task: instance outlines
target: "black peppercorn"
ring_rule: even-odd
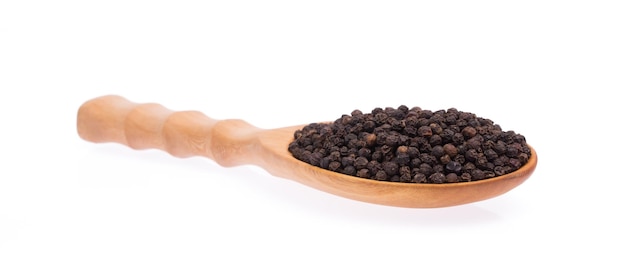
[[[508,157],[513,158],[517,157],[519,154],[519,149],[512,145],[507,147],[506,154]]]
[[[433,134],[441,134],[443,131],[443,129],[438,123],[434,122],[430,124],[429,123],[429,128],[430,127]],[[432,117],[431,119],[432,121],[434,117]]]
[[[365,135],[364,138],[366,145],[367,146],[371,147],[376,145],[376,142],[377,138],[376,134],[372,133],[369,133]]]
[[[392,176],[398,173],[399,167],[399,166],[397,163],[393,162],[383,162],[382,164],[383,170],[388,174],[386,175]]]
[[[410,156],[406,153],[398,153],[393,161],[400,165],[404,166],[409,164],[411,160]]]
[[[410,182],[412,178],[410,174],[401,174],[399,177],[399,181],[402,182]]]
[[[399,138],[398,136],[394,134],[391,134],[385,138],[385,143],[383,144],[390,146],[390,147],[394,147],[398,144],[399,140]]]
[[[355,159],[353,164],[356,169],[358,170],[366,168],[369,162],[367,158],[360,156]]]
[[[488,149],[484,151],[485,158],[486,157],[489,161],[492,161],[498,158],[498,154],[492,149]]]
[[[449,155],[446,154],[441,157],[440,156],[439,162],[440,160],[441,164],[445,164],[444,165],[452,161],[452,160]]]
[[[370,172],[371,173],[375,173],[382,169],[382,168],[381,164],[377,161],[369,161],[366,167]]]
[[[513,159],[509,159],[509,161],[508,165],[512,167],[518,169],[516,168],[520,168],[522,164],[519,159],[515,158],[511,158]]]
[[[370,173],[368,169],[360,169],[359,171],[358,169],[356,176],[362,178],[370,178]]]
[[[358,156],[363,157],[370,160],[372,152],[371,149],[363,147],[364,148],[359,149],[358,153]]]
[[[345,167],[343,171],[344,174],[350,175],[354,175],[356,174],[356,170],[355,167],[350,165],[350,166]]]
[[[466,182],[468,182],[472,180],[471,177],[472,176],[468,173],[462,173],[460,177],[460,180]]]
[[[434,134],[430,137],[429,142],[430,144],[434,146],[435,145],[441,145],[443,142],[443,140],[441,136],[437,134]]]
[[[444,129],[440,135],[442,139],[442,143],[446,144],[452,142],[452,137],[454,136],[455,132],[455,131],[451,129],[449,127],[445,129]]]
[[[377,174],[373,177],[377,180],[381,180],[382,181],[387,180],[388,175],[387,175],[385,171],[381,170],[375,173]]]
[[[428,180],[433,183],[438,184],[444,183],[446,181],[446,177],[444,174],[437,172],[429,176]]]
[[[432,166],[426,163],[421,163],[419,167],[419,172],[425,175],[429,175],[433,173],[433,171]]]
[[[479,169],[476,169],[472,170],[470,174],[471,174],[472,180],[481,180],[485,178],[485,175],[483,171]]]
[[[448,172],[457,173],[457,174],[460,173],[463,168],[463,166],[458,162],[454,161],[450,161],[450,162],[446,164],[446,168],[445,168]]]
[[[465,142],[465,138],[464,137],[461,133],[457,132],[452,137],[452,143],[457,146],[458,146],[464,143]]]
[[[413,177],[411,181],[411,182],[418,183],[426,183],[427,181],[426,175],[422,173],[416,173]]]
[[[330,161],[329,167],[328,169],[332,171],[338,171],[340,169],[341,165],[341,163],[336,161],[332,161],[331,163]]]
[[[317,152],[313,153],[309,156],[309,163],[316,166],[320,166],[321,158],[322,160],[323,156],[321,153]]]
[[[406,175],[412,176],[411,175],[411,168],[407,166],[401,166],[399,169],[399,173],[401,176]]]
[[[444,171],[444,166],[446,166],[441,164],[437,163],[439,164],[435,164],[432,168],[434,172],[438,172],[443,173]]]
[[[528,162],[529,156],[527,153],[523,153],[521,154],[520,154],[518,158],[520,161],[520,162],[522,165]]]
[[[453,108],[446,110],[424,110],[418,107],[408,108],[405,104],[395,108],[373,108],[369,114],[356,109],[330,123],[314,123],[294,132],[293,141],[289,143],[287,149],[295,158],[315,166],[348,175],[384,181],[428,183],[463,182],[492,178],[510,173],[518,169],[528,162],[531,153],[524,136],[511,131],[504,131],[491,120],[479,117],[472,113],[463,112]]]
[[[420,154],[420,157],[419,157],[422,162],[422,163],[426,163],[432,166],[433,164],[434,166],[437,162],[437,158],[430,154],[426,153],[424,153]]]
[[[469,149],[473,149],[479,151],[477,152],[482,152],[482,144],[479,138],[479,136],[476,136],[466,141],[466,144]]]
[[[455,145],[451,144],[452,143],[448,143],[444,145],[443,146],[443,151],[448,155],[451,157],[455,157],[457,155],[458,151]]]
[[[439,158],[443,156],[445,153],[443,147],[439,145],[437,145],[433,147],[432,146],[431,153],[435,158]]]
[[[371,160],[374,161],[380,162],[382,161],[384,156],[382,152],[379,150],[377,150],[372,153],[372,155]]]
[[[446,182],[449,183],[453,183],[458,182],[458,177],[456,173],[450,173],[446,175]]]
[[[433,135],[432,130],[429,126],[420,126],[417,131],[419,136],[425,137],[429,137]]]
[[[325,157],[320,160],[320,165],[319,165],[320,167],[325,169],[329,169],[329,165],[331,161],[329,157]]]
[[[430,119],[428,118],[432,117],[433,113],[431,110],[429,110],[423,109],[425,110],[421,110],[419,114],[420,116],[421,117],[425,119]]]
[[[475,128],[471,126],[466,126],[468,127],[463,128],[462,132],[463,136],[467,139],[474,137],[477,133],[476,129]]]
[[[477,160],[475,159],[478,159],[478,151],[474,149],[470,149],[465,153],[465,157],[467,161],[473,162]]]
[[[476,169],[476,168],[475,164],[471,163],[472,162],[468,162],[463,165],[462,171],[470,173],[468,172],[470,172],[475,169]]]
[[[500,176],[506,174],[506,171],[504,167],[500,166],[495,166],[494,168],[494,172],[496,176]]]

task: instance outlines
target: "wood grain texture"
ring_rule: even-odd
[[[259,166],[275,176],[295,181],[329,193],[355,200],[383,205],[416,208],[429,208],[453,206],[489,199],[507,192],[524,182],[535,170],[537,163],[537,154],[531,146],[531,156],[527,164],[513,173],[490,179],[472,182],[445,184],[427,184],[384,182],[350,176],[315,167],[294,158],[287,149],[289,144],[293,139],[293,133],[305,125],[271,129],[260,129],[238,119],[217,121],[197,111],[172,111],[158,104],[141,104],[133,103],[119,96],[109,95],[87,101],[79,109],[77,119],[77,128],[79,136],[85,140],[96,143],[113,142],[123,144],[135,149],[160,149],[178,157],[202,156],[213,160],[225,167],[250,164]]]

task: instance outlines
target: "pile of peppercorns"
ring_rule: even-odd
[[[383,181],[423,183],[447,183],[476,181],[503,175],[517,170],[527,162],[531,154],[530,148],[526,143],[525,137],[512,131],[503,131],[500,126],[488,119],[477,117],[474,113],[463,112],[453,108],[433,112],[416,107],[410,109],[403,105],[397,108],[376,108],[367,114],[355,109],[350,115],[344,115],[331,123],[314,123],[306,126],[294,133],[294,141],[290,143],[288,149],[294,157],[309,164],[333,171],[353,176]]]

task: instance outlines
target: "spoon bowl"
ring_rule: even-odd
[[[220,165],[226,167],[250,164],[259,166],[275,176],[295,181],[328,193],[355,200],[382,205],[415,208],[430,208],[454,206],[480,201],[504,194],[524,182],[535,170],[537,163],[537,154],[531,146],[531,155],[528,162],[518,170],[508,174],[483,180],[468,182],[436,184],[410,183],[379,181],[346,175],[317,167],[294,158],[288,150],[288,146],[293,140],[294,131],[305,127],[303,125],[271,129],[260,129],[238,119],[224,120],[215,120],[197,111],[172,111],[158,104],[150,103],[140,104],[131,102],[120,96],[108,95],[87,101],[79,109],[77,117],[77,129],[79,136],[85,140],[96,143],[114,142],[126,145],[134,149],[161,149],[176,157],[202,156],[213,160]]]

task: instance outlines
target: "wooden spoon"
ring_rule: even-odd
[[[158,104],[141,104],[133,103],[119,96],[110,95],[89,100],[79,108],[77,119],[77,128],[79,136],[85,140],[98,143],[107,142],[114,142],[126,145],[134,149],[161,149],[177,157],[203,156],[209,158],[226,167],[248,164],[258,165],[273,175],[292,180],[335,195],[366,202],[399,207],[426,208],[454,206],[488,199],[505,193],[522,183],[533,173],[537,163],[537,156],[535,150],[531,148],[530,160],[523,167],[512,173],[494,178],[472,182],[441,184],[432,184],[385,182],[351,176],[326,170],[295,159],[288,150],[288,145],[293,139],[294,132],[305,125],[271,129],[260,129],[238,119],[218,120],[212,119],[197,111],[188,111],[174,112]]]

